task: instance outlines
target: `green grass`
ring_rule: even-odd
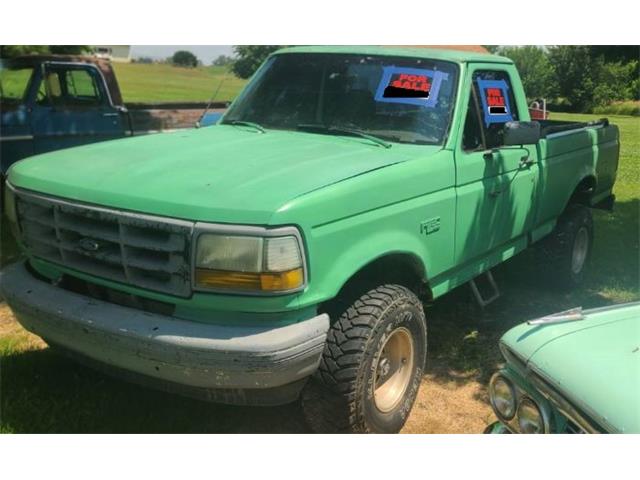
[[[116,75],[125,102],[164,102],[187,101],[208,101],[222,81],[216,100],[221,101],[232,101],[246,82],[227,71],[225,67],[206,67],[188,68],[176,67],[166,64],[113,63]]]
[[[636,100],[634,101],[615,102],[610,105],[602,107],[597,107],[594,109],[594,113],[599,115],[603,114],[610,115],[627,115],[640,116],[640,101]]]
[[[502,292],[502,298],[482,312],[471,303],[468,287],[461,287],[427,308],[429,327],[429,363],[427,371],[436,381],[457,385],[479,382],[484,385],[500,360],[497,344],[499,338],[508,328],[527,319],[581,305],[586,308],[640,300],[640,117],[609,117],[620,127],[622,144],[618,177],[615,188],[617,203],[614,213],[594,211],[595,237],[592,266],[584,287],[567,293],[551,289],[539,278],[533,255],[527,252],[499,266],[494,273]],[[9,318],[7,309],[0,308],[0,432],[298,432],[306,430],[298,406],[293,405],[275,408],[251,408],[213,405],[149,390],[109,378],[56,355],[25,333]],[[552,118],[583,121],[597,119],[597,115],[558,115]],[[456,415],[456,396],[451,396],[449,409],[440,413],[453,419]],[[2,231],[4,258],[16,251]],[[477,397],[486,401],[486,391]]]

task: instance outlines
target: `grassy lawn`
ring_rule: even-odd
[[[479,433],[494,417],[487,403],[486,382],[500,360],[496,341],[508,328],[530,318],[580,305],[586,308],[640,300],[640,117],[614,117],[610,120],[620,126],[622,146],[619,170],[615,191],[618,200],[614,213],[594,212],[596,234],[591,271],[583,288],[569,293],[563,293],[549,289],[538,277],[533,255],[528,251],[495,269],[495,277],[502,289],[502,298],[481,312],[474,307],[467,287],[461,287],[426,309],[429,322],[429,363],[415,407],[404,432],[437,433],[458,432]],[[14,320],[7,306],[0,303],[0,432],[301,432],[306,430],[297,404],[275,408],[247,408],[208,404],[149,390],[106,377],[56,355],[36,337],[25,332]],[[15,248],[4,230],[2,236],[2,263],[15,257]],[[552,117],[558,119],[593,120],[597,115],[562,115]]]
[[[246,81],[238,78],[223,67],[213,67],[183,68],[162,64],[113,63],[117,79],[125,102],[160,102],[183,101],[208,101],[222,81],[216,100],[221,101],[233,100],[244,85]]]

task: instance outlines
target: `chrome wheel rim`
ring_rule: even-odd
[[[572,262],[571,266],[573,274],[579,274],[583,269],[587,256],[589,244],[589,236],[586,228],[582,226],[578,231],[575,238],[572,256]]]
[[[384,413],[391,411],[400,403],[409,385],[413,368],[414,347],[412,336],[406,328],[400,327],[393,331],[386,340],[379,353],[375,370],[374,387],[374,401],[377,409]]]

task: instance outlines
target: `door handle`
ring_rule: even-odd
[[[531,167],[534,163],[534,161],[530,156],[526,155],[527,156],[523,156],[520,160],[520,167],[523,168],[527,168]]]
[[[120,115],[119,113],[105,113],[104,112],[103,117],[116,117]]]

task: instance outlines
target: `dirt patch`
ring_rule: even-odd
[[[401,433],[481,433],[487,425],[493,422],[495,418],[489,405],[485,386],[474,380],[475,374],[464,374],[454,371],[443,372],[441,368],[429,369],[422,383],[416,402],[408,421]],[[448,381],[444,379],[448,374],[452,378]],[[440,370],[437,374],[433,373],[434,369]]]

